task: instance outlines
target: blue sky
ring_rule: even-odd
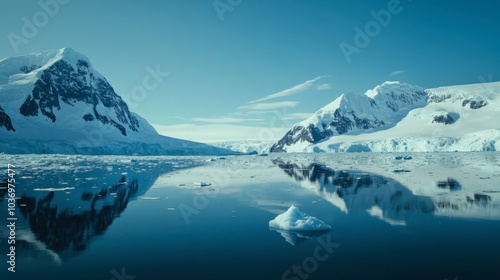
[[[71,47],[89,57],[94,67],[103,74],[134,111],[144,117],[163,133],[172,136],[201,141],[260,138],[278,138],[289,128],[345,92],[362,93],[387,80],[400,80],[427,88],[498,80],[500,76],[500,21],[498,17],[500,2],[492,1],[366,0],[362,1],[292,0],[194,0],[136,1],[114,0],[105,1],[55,0],[1,0],[0,58],[65,47]],[[157,72],[156,83],[143,91],[143,79],[152,72]],[[36,26],[36,32],[22,34],[27,21]],[[13,40],[12,34],[25,38],[22,42]]]

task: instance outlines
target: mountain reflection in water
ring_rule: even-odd
[[[19,168],[16,180],[18,198],[16,202],[17,226],[17,237],[18,259],[40,259],[53,260],[56,264],[60,264],[66,259],[89,248],[92,241],[106,232],[115,219],[123,213],[131,200],[135,199],[148,191],[160,175],[180,168],[195,166],[200,164],[191,160],[161,160],[152,158],[94,157],[83,157],[79,156],[61,157],[54,156],[44,167],[44,160],[38,159],[37,164]],[[5,242],[5,229],[1,228],[0,232],[1,242]],[[6,188],[0,187],[0,197],[6,198]],[[7,200],[1,199],[0,204],[5,206]]]
[[[324,199],[346,213],[366,212],[370,215],[384,221],[390,225],[399,226],[406,225],[406,219],[411,215],[425,215],[445,213],[456,216],[465,215],[472,211],[488,214],[486,218],[500,219],[500,211],[488,211],[492,209],[498,209],[498,205],[490,203],[492,198],[488,195],[478,193],[471,195],[467,192],[462,192],[463,188],[461,183],[451,178],[437,182],[435,188],[448,190],[454,192],[459,199],[454,200],[436,196],[426,196],[414,194],[411,189],[394,179],[375,174],[353,170],[333,170],[321,164],[316,163],[300,164],[277,159],[272,162],[304,188],[312,189]]]
[[[57,252],[63,251],[67,249],[71,249],[75,251],[84,251],[94,236],[102,235],[112,223],[114,219],[120,215],[126,208],[130,199],[137,194],[138,188],[138,181],[135,179],[128,181],[124,175],[119,182],[109,188],[106,186],[93,193],[85,192],[81,197],[82,201],[88,200],[91,203],[87,209],[60,209],[55,199],[55,192],[51,192],[39,199],[26,195],[21,197],[18,203],[26,206],[20,208],[23,218],[27,220],[30,228],[37,240],[41,241],[46,245],[47,249]]]

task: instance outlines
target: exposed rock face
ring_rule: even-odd
[[[445,114],[439,115],[435,115],[432,122],[435,123],[439,123],[447,125],[455,123],[459,118],[459,114],[455,113],[447,113]]]
[[[0,109],[0,127],[4,127],[7,131],[15,131],[15,130],[12,124],[11,119],[4,111],[1,106]]]
[[[472,96],[474,97],[469,97],[465,99],[462,103],[463,108],[464,107],[468,105],[470,109],[478,109],[488,105],[488,102],[486,98],[482,96]]]
[[[95,76],[87,61],[81,60],[77,60],[76,69],[69,63],[64,60],[60,60],[44,71],[36,82],[32,92],[26,99],[19,110],[22,115],[27,116],[37,116],[41,113],[55,123],[57,118],[54,110],[60,110],[61,106],[60,101],[73,106],[80,102],[90,105],[91,111],[82,117],[87,121],[98,121],[104,124],[113,126],[120,131],[122,135],[127,135],[127,129],[134,131],[138,130],[139,124],[136,118],[132,116],[126,104],[114,91],[112,87],[105,79]],[[116,120],[111,117],[98,112],[97,108],[99,105],[111,110],[116,116]]]
[[[285,152],[287,147],[302,142],[306,142],[315,144],[335,136],[350,133],[362,133],[368,131],[372,131],[383,128],[388,128],[394,125],[412,109],[416,107],[424,106],[427,102],[427,93],[422,88],[404,83],[398,82],[387,82],[367,92],[363,95],[349,94],[344,94],[331,103],[320,110],[307,120],[296,125],[289,131],[275,144],[271,148],[271,152]]]

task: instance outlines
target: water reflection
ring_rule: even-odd
[[[437,183],[437,187],[443,189],[449,189],[450,191],[454,191],[461,190],[462,188],[461,184],[456,180],[452,178],[448,178],[447,180],[439,181]]]
[[[32,166],[19,169],[19,174],[17,180],[17,238],[18,258],[29,260],[38,259],[51,260],[57,264],[61,264],[63,260],[88,249],[92,241],[103,235],[111,225],[126,209],[130,201],[142,195],[149,190],[159,176],[169,171],[197,164],[186,161],[184,163],[160,162],[153,160],[127,160],[125,164],[108,159],[103,161],[97,160],[93,162],[81,162],[61,165],[55,160],[53,165],[59,169],[38,169]],[[6,242],[6,234],[5,229],[0,229],[0,242]],[[0,196],[4,197],[6,192],[4,186],[0,185]],[[6,200],[0,199],[0,205],[4,205]]]
[[[317,238],[324,234],[328,233],[329,231],[330,230],[316,231],[291,231],[276,229],[270,229],[276,231],[281,234],[281,235],[285,240],[287,242],[293,246],[297,246],[304,242],[304,241]]]
[[[406,186],[394,179],[375,174],[352,170],[344,170],[336,171],[316,163],[305,165],[276,159],[272,162],[279,167],[303,187],[313,190],[319,195],[345,213],[364,212],[393,226],[404,226],[408,217],[412,215],[440,215],[475,218],[500,219],[499,205],[492,203],[492,197],[487,194],[466,192],[458,181],[452,178],[439,181],[432,188],[445,190],[456,195],[450,196],[444,196],[438,192],[434,195],[424,196],[415,194]]]
[[[82,199],[90,197],[87,201],[91,204],[84,210],[81,206],[72,208],[62,208],[59,201],[55,198],[55,191],[50,192],[43,197],[38,199],[32,196],[26,195],[22,196],[17,202],[24,207],[19,208],[23,217],[28,223],[32,233],[37,240],[44,243],[46,248],[55,252],[60,252],[69,249],[75,251],[84,251],[88,246],[90,241],[96,236],[102,235],[112,223],[114,219],[120,215],[126,208],[130,199],[137,194],[138,188],[138,181],[135,179],[128,181],[124,175],[119,182],[110,187],[105,186],[99,190],[92,193],[87,192],[80,196]]]

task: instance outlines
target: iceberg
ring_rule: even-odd
[[[287,211],[279,215],[268,223],[270,228],[286,230],[291,231],[319,231],[330,230],[331,226],[328,225],[315,217],[310,216],[304,213],[300,212],[299,208],[293,205],[292,205]]]
[[[211,184],[212,183],[204,182],[194,182],[193,185],[199,187],[210,186]]]

